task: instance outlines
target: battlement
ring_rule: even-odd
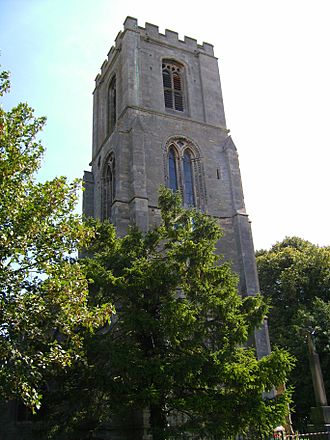
[[[186,36],[184,36],[184,40],[180,40],[177,32],[166,29],[164,34],[160,33],[158,26],[149,23],[145,23],[145,27],[138,26],[138,22],[136,18],[131,17],[127,17],[124,23],[124,30],[133,30],[139,32],[141,36],[152,39],[157,40],[165,44],[175,45],[179,48],[189,50],[204,52],[214,57],[213,45],[205,42],[201,45],[197,44],[197,40]]]
[[[103,63],[101,67],[101,74],[98,74],[95,80],[97,85],[101,78],[108,67],[115,58],[121,47],[121,42],[123,37],[127,31],[133,31],[139,33],[141,38],[158,43],[175,47],[179,49],[186,50],[193,52],[196,54],[201,53],[209,55],[213,57],[214,55],[213,45],[205,42],[198,44],[196,39],[190,37],[184,36],[184,40],[180,40],[178,33],[171,30],[166,29],[165,34],[159,33],[159,26],[149,23],[145,23],[145,27],[138,26],[138,19],[128,16],[124,22],[124,30],[119,32],[115,40],[115,45],[110,48],[107,59]]]

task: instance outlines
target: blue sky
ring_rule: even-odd
[[[239,153],[247,211],[250,216],[256,248],[266,248],[288,235],[297,235],[321,245],[330,245],[329,222],[330,213],[329,182],[330,136],[329,132],[330,72],[329,50],[330,32],[329,19],[330,5],[328,0],[253,0],[181,1],[169,0],[165,3],[147,0],[0,0],[0,43],[2,67],[11,71],[12,91],[5,101],[6,108],[24,100],[36,109],[36,114],[47,116],[47,125],[41,136],[47,151],[39,179],[48,179],[58,175],[66,175],[71,179],[81,177],[91,158],[92,98],[95,77],[127,15],[137,17],[140,26],[148,22],[158,25],[162,33],[167,28],[178,32],[181,39],[185,35],[214,44],[219,63],[227,122]]]

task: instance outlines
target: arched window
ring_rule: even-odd
[[[183,203],[185,207],[196,207],[202,210],[206,209],[206,195],[204,181],[204,175],[203,166],[198,149],[192,142],[180,137],[181,138],[172,139],[167,145],[164,158],[166,161],[165,173],[167,185],[171,190],[175,191],[179,190],[182,195]]]
[[[111,154],[105,164],[104,170],[103,181],[103,194],[102,219],[111,219],[111,211],[112,207],[115,197],[116,188],[115,171],[115,161],[114,156],[115,155]]]
[[[108,134],[110,134],[113,130],[116,124],[117,115],[116,114],[116,77],[113,77],[110,83],[108,91]]]
[[[194,186],[193,179],[192,156],[189,150],[185,150],[183,157],[183,197],[184,205],[188,207],[195,206]]]
[[[177,191],[178,189],[177,168],[177,158],[173,147],[170,147],[169,152],[168,160],[169,174],[169,188],[173,191]]]
[[[183,112],[184,110],[184,105],[183,82],[182,77],[183,67],[179,64],[173,61],[167,60],[163,60],[162,67],[163,82],[164,96],[165,108]]]

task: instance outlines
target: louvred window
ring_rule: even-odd
[[[164,98],[165,108],[174,110],[182,112],[184,111],[184,100],[182,82],[182,66],[172,61],[164,62],[162,65],[163,84],[164,92]]]

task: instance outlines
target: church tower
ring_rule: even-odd
[[[186,37],[180,41],[177,33],[169,30],[162,35],[154,24],[145,23],[145,27],[139,27],[136,18],[127,17],[124,23],[124,30],[119,33],[97,77],[94,92],[92,170],[84,173],[84,191],[83,210],[85,215],[103,219],[111,219],[121,236],[126,233],[128,225],[134,224],[145,231],[158,223],[160,216],[157,204],[160,184],[182,192],[184,206],[193,206],[216,218],[224,229],[224,236],[219,244],[222,253],[232,264],[240,279],[240,294],[245,295],[255,295],[259,289],[250,224],[245,209],[237,152],[226,125],[217,60],[211,44],[204,43],[200,46],[194,38]],[[267,328],[265,326],[254,334],[258,357],[268,354],[270,350]]]

